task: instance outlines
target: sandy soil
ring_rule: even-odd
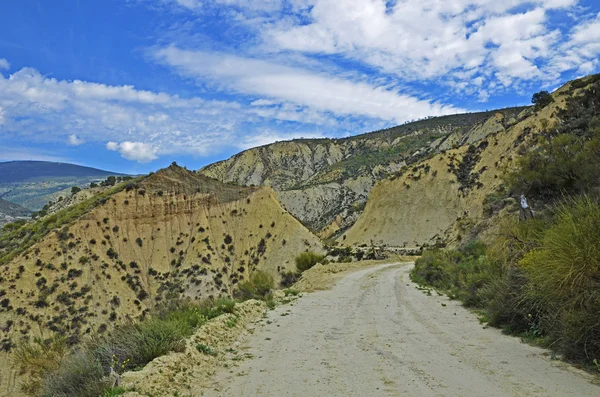
[[[481,396],[600,396],[600,386],[593,384],[594,377],[549,357],[547,351],[521,343],[518,338],[503,335],[497,330],[482,326],[473,314],[445,297],[424,295],[408,279],[410,264],[390,264],[356,271],[340,280],[333,289],[308,294],[292,305],[281,306],[270,312],[253,334],[248,336],[242,344],[250,358],[238,363],[238,367],[220,370],[215,375],[211,389],[204,392],[204,396]]]

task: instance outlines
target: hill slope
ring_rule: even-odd
[[[19,218],[23,218],[29,216],[31,212],[27,209],[17,204],[12,203],[7,201],[0,198],[0,227],[7,223]]]
[[[373,243],[398,247],[414,247],[426,244],[445,243],[456,244],[464,238],[469,238],[482,233],[495,223],[489,219],[494,213],[491,207],[518,209],[515,197],[509,197],[495,203],[496,198],[508,196],[502,178],[504,169],[513,167],[517,159],[535,146],[536,140],[543,140],[545,135],[561,122],[557,115],[559,108],[564,108],[568,98],[580,95],[571,82],[553,93],[554,102],[539,110],[530,112],[517,123],[504,130],[499,130],[490,134],[484,139],[472,144],[468,143],[442,152],[419,162],[403,172],[379,182],[372,190],[364,212],[360,218],[340,240],[349,245]],[[575,86],[581,88],[585,80],[580,80]]]
[[[261,268],[277,277],[278,272],[292,268],[294,255],[306,250],[321,251],[320,241],[279,205],[272,190],[267,188],[249,188],[226,185],[172,165],[135,183],[124,184],[111,195],[103,197],[93,209],[66,226],[57,222],[65,216],[61,211],[40,220],[36,225],[49,224],[55,229],[37,243],[30,246],[20,255],[0,265],[0,345],[5,352],[1,353],[0,362],[7,362],[15,343],[38,336],[49,337],[53,332],[67,335],[73,343],[87,332],[108,330],[111,324],[142,315],[157,302],[181,295],[199,299],[231,294],[238,282],[248,277],[250,271]],[[3,386],[14,377],[4,367]],[[14,241],[19,242],[20,231],[15,231]],[[62,211],[74,211],[74,206]]]
[[[123,174],[72,164],[40,161],[12,161],[8,162],[0,162],[0,196],[6,200],[19,204],[33,211],[37,211],[50,201],[56,201],[59,196],[67,197],[72,186],[86,187],[91,182],[98,182],[109,176],[119,176]]]
[[[311,229],[326,238],[351,226],[361,212],[370,190],[376,181],[407,166],[441,151],[466,143],[477,142],[492,133],[505,130],[523,118],[529,108],[510,108],[496,111],[448,116],[428,119],[384,130],[342,139],[315,139],[281,142],[245,151],[229,159],[203,168],[199,172],[222,181],[245,185],[273,186],[282,205]]]

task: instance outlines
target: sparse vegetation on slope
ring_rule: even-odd
[[[15,229],[11,229],[8,233],[0,234],[0,265],[9,261],[18,255],[22,254],[33,245],[38,242],[50,232],[72,222],[92,209],[107,202],[110,197],[126,187],[122,184],[105,191],[79,204],[72,207],[66,208],[56,213],[40,219],[35,222],[27,224]]]

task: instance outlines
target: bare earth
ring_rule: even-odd
[[[521,343],[518,338],[503,335],[496,329],[484,328],[472,313],[445,297],[424,295],[409,280],[410,263],[382,265],[354,272],[339,281],[333,289],[307,294],[293,305],[282,306],[269,313],[262,326],[246,339],[240,347],[254,356],[232,369],[223,369],[215,375],[213,387],[205,392],[205,396],[473,396],[600,396],[600,389],[594,377],[556,360],[551,360],[547,351]]]

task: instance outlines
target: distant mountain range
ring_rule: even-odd
[[[8,162],[0,162],[0,198],[19,205],[33,211],[39,210],[49,201],[55,201],[61,196],[65,197],[69,195],[72,186],[87,187],[90,183],[103,180],[110,176],[120,176],[124,174],[88,167],[73,164],[41,161],[10,161]]]
[[[24,182],[41,179],[45,181],[49,178],[53,179],[58,178],[80,178],[95,177],[100,178],[112,175],[118,176],[123,174],[67,163],[61,163],[41,161],[10,161],[8,162],[0,162],[0,183],[7,183]]]

